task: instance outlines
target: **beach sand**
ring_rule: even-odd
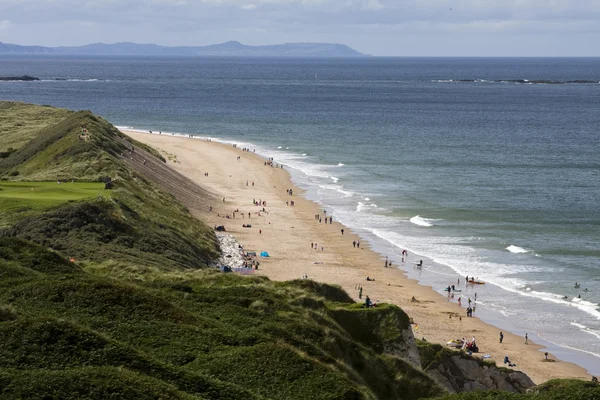
[[[374,303],[392,303],[402,308],[415,322],[413,330],[416,338],[424,338],[430,342],[443,344],[452,339],[463,337],[470,341],[474,336],[480,349],[478,356],[488,354],[501,367],[505,355],[537,384],[555,378],[578,378],[589,380],[590,376],[584,369],[574,364],[560,361],[546,362],[539,346],[530,341],[526,346],[523,337],[511,334],[476,318],[466,318],[466,304],[461,305],[406,277],[404,272],[396,268],[385,268],[385,257],[371,250],[365,242],[355,249],[352,242],[361,240],[350,229],[334,221],[326,224],[315,219],[315,215],[326,216],[319,205],[304,198],[302,190],[292,185],[289,173],[284,169],[265,166],[266,159],[230,145],[199,139],[124,131],[128,135],[161,151],[166,157],[170,166],[214,194],[217,200],[202,207],[194,207],[196,216],[210,225],[224,225],[228,233],[233,234],[247,251],[268,251],[270,258],[260,258],[260,267],[256,274],[264,275],[273,280],[301,279],[305,273],[312,280],[339,285],[357,301],[363,301],[367,294]],[[266,213],[258,213],[263,207],[253,206],[253,200],[266,202]],[[409,254],[406,265],[413,265],[418,261],[417,256]],[[357,285],[363,286],[363,300],[359,300]],[[239,210],[234,219],[225,218],[226,213],[232,216],[234,210]],[[500,330],[504,333],[503,344],[498,343]],[[287,194],[288,189],[293,189],[293,197]],[[242,224],[251,224],[252,228],[243,228]],[[376,281],[366,281],[367,275]],[[285,204],[294,200],[295,206]],[[316,249],[311,248],[311,243],[316,244]],[[550,353],[548,358],[556,360]]]

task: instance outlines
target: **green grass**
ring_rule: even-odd
[[[62,120],[73,112],[65,109],[14,102],[0,102],[0,159],[4,153],[9,153],[22,147],[32,139],[37,136],[38,132],[42,129],[55,124]]]
[[[57,182],[14,182],[0,181],[0,209],[2,209],[0,216],[0,228],[6,227],[21,219],[34,215],[62,204],[66,202],[71,202],[100,197],[106,198],[109,194],[104,189],[104,184],[100,183],[88,182],[83,183],[79,182],[72,183],[72,182],[57,184]]]
[[[55,182],[0,182],[0,199],[17,199],[21,201],[46,203],[56,205],[64,202],[98,196],[107,197],[108,192],[104,192],[104,184],[95,182],[69,182],[59,184]]]

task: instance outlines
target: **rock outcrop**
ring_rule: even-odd
[[[535,385],[528,376],[522,372],[499,368],[493,365],[482,365],[474,359],[466,359],[457,355],[445,360],[432,369],[428,369],[427,373],[438,383],[452,393],[479,390],[489,390],[496,389],[516,393],[524,393],[529,388]]]
[[[27,75],[22,75],[24,76],[11,76],[1,77],[0,75],[0,81],[40,81],[40,79],[39,78]]]
[[[439,384],[451,393],[466,392],[478,390],[499,390],[516,393],[524,393],[536,384],[524,373],[506,368],[498,367],[494,364],[469,356],[462,352],[450,350],[438,345],[420,342],[419,347],[423,368],[425,372]]]

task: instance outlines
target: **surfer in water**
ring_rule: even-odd
[[[422,267],[423,263],[423,262],[421,259],[418,264],[415,265],[418,267]]]

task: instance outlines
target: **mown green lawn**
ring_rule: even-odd
[[[109,192],[104,190],[104,184],[96,182],[70,182],[58,184],[57,182],[14,182],[2,181],[0,184],[0,211],[0,227],[5,227],[20,219],[48,209],[70,201],[76,201],[95,197],[99,195],[103,197],[108,197]]]

